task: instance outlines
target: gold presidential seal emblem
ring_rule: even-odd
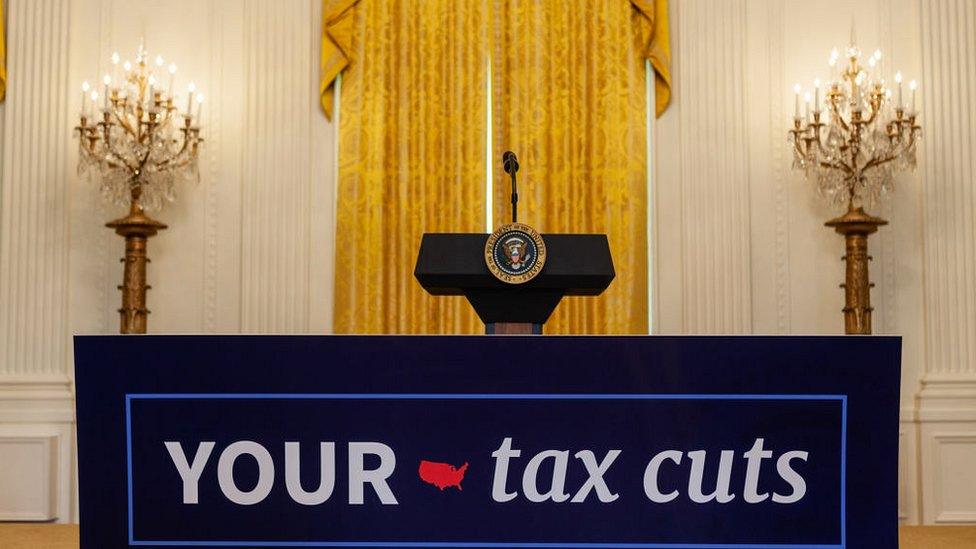
[[[536,277],[544,266],[546,258],[546,247],[541,235],[530,226],[520,223],[511,223],[500,227],[488,237],[485,248],[485,258],[489,270],[495,277],[504,282],[512,284],[519,284],[527,282]]]

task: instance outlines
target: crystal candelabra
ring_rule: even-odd
[[[894,75],[897,90],[888,89],[883,79],[875,79],[868,71],[880,69],[882,53],[878,49],[867,59],[867,67],[861,65],[862,54],[855,44],[852,31],[851,45],[846,49],[846,66],[839,66],[840,55],[835,47],[830,56],[831,81],[827,84],[824,105],[821,104],[821,80],[815,80],[812,108],[810,93],[806,93],[804,114],[800,113],[800,84],[795,85],[795,113],[788,141],[792,145],[795,169],[801,170],[831,205],[847,209],[845,214],[824,223],[846,238],[846,253],[842,258],[846,262],[845,293],[845,332],[849,334],[871,334],[870,284],[868,274],[867,237],[888,221],[866,213],[863,207],[874,205],[893,189],[894,172],[915,168],[917,143],[920,137],[920,128],[917,124],[916,81],[909,82],[910,101],[906,104],[901,72]]]
[[[175,198],[174,188],[177,183],[199,180],[198,157],[201,141],[199,124],[204,96],[197,94],[193,83],[188,84],[185,110],[179,111],[173,89],[177,66],[172,64],[165,68],[163,58],[159,56],[150,64],[148,52],[140,45],[134,63],[127,60],[121,64],[118,52],[111,55],[112,73],[103,75],[101,94],[86,81],[82,85],[82,110],[76,132],[79,138],[79,172],[100,183],[102,193],[110,201],[129,208],[128,215],[105,224],[125,239],[124,275],[121,287],[122,305],[120,312],[120,333],[145,333],[147,325],[146,291],[147,239],[168,226],[147,216],[145,210],[156,210]],[[168,73],[168,85],[164,90],[153,69]],[[195,95],[196,117],[192,116]]]

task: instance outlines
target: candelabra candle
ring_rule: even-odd
[[[191,124],[190,109],[180,117],[170,99],[164,102],[153,68],[165,71],[159,56],[150,67],[148,54],[141,47],[133,66],[126,60],[122,79],[114,79],[107,73],[103,78],[103,100],[101,117],[96,111],[94,116],[86,117],[84,100],[81,123],[76,129],[79,138],[79,171],[100,182],[102,193],[113,202],[122,205],[130,205],[134,193],[138,188],[140,206],[148,210],[156,210],[175,198],[175,185],[180,182],[198,180],[198,146],[202,140],[198,127]],[[112,54],[113,65],[119,55]],[[176,69],[173,65],[169,79]]]
[[[82,95],[81,116],[83,119],[87,117],[87,106],[88,94],[90,90],[90,86],[88,82],[84,81],[81,86],[82,90]]]

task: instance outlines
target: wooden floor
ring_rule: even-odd
[[[79,533],[77,525],[32,524],[18,523],[0,523],[0,549],[79,549]],[[900,549],[976,549],[976,526],[904,526],[899,528]]]
[[[37,548],[54,549],[79,549],[79,531],[77,525],[37,524],[31,523],[0,523],[0,548],[7,549],[33,549]]]

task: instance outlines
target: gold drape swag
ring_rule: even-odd
[[[425,294],[411,274],[423,232],[481,232],[487,198],[496,204],[495,224],[509,220],[502,170],[495,170],[494,197],[484,197],[487,72],[489,56],[492,64],[493,159],[507,147],[518,152],[522,164],[520,218],[544,232],[596,232],[608,234],[618,277],[601,298],[567,298],[547,324],[547,333],[647,333],[647,169],[645,59],[654,67],[657,115],[663,113],[671,96],[666,0],[593,0],[574,4],[570,11],[562,1],[502,0],[324,0],[322,25],[321,100],[324,111],[331,119],[335,78],[343,70],[336,240],[335,327],[336,333],[478,333],[482,326],[463,298],[434,298]]]
[[[639,45],[642,55],[649,60],[654,70],[655,82],[655,110],[657,118],[661,116],[670,102],[671,92],[671,63],[667,0],[629,0],[642,19],[639,23],[641,41]]]
[[[359,0],[323,0],[322,21],[322,32],[320,66],[320,94],[321,104],[327,117],[331,120],[334,100],[334,83],[340,72],[350,64],[350,55],[353,45],[353,9]]]
[[[322,107],[327,117],[331,120],[334,98],[334,83],[339,73],[350,65],[352,46],[352,18],[355,5],[361,0],[323,0],[320,75],[320,97]],[[656,115],[660,116],[666,109],[670,101],[671,87],[671,71],[668,14],[668,0],[628,0],[645,21],[643,25],[645,37],[641,52],[651,63],[655,73]],[[5,84],[5,69],[2,78]]]

